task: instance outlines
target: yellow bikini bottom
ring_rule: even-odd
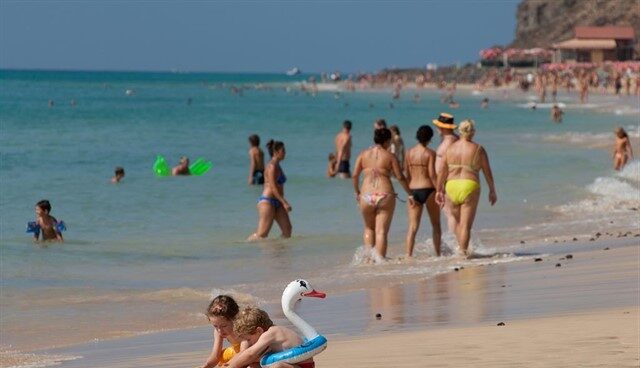
[[[474,180],[468,179],[455,179],[447,181],[445,186],[445,190],[447,195],[454,205],[459,205],[465,202],[468,196],[480,188],[479,183]]]

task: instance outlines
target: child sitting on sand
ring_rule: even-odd
[[[41,200],[35,205],[36,221],[28,223],[27,228],[27,232],[32,232],[34,235],[34,241],[38,241],[41,233],[42,235],[42,241],[58,241],[63,242],[64,240],[61,232],[65,229],[64,223],[62,221],[58,222],[56,218],[50,215],[51,207],[49,200]]]
[[[333,177],[337,174],[337,170],[335,169],[337,160],[335,155],[334,153],[330,153],[328,157],[328,162],[327,169],[326,173],[327,177]]]
[[[200,368],[211,368],[217,366],[222,366],[226,363],[244,348],[246,348],[246,343],[241,344],[241,341],[234,332],[234,325],[233,321],[238,313],[239,309],[238,305],[232,297],[225,295],[218,295],[210,304],[207,309],[206,314],[208,319],[214,328],[214,334],[213,345],[211,353],[205,364]],[[226,339],[232,346],[223,350],[223,340]]]
[[[270,352],[278,352],[286,350],[302,344],[303,341],[296,332],[288,328],[280,326],[275,326],[265,311],[255,307],[248,307],[241,310],[234,322],[234,331],[238,337],[247,341],[249,347],[238,355],[230,362],[229,367],[238,368],[244,367],[250,364],[257,364],[263,355]],[[281,362],[276,366],[279,368],[315,368],[315,362],[310,358],[302,362],[291,364]]]

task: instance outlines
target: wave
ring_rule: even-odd
[[[53,355],[41,354],[24,353],[17,351],[8,349],[0,348],[0,366],[10,368],[35,368],[53,366],[59,365],[66,361],[81,359],[83,357],[79,356]]]
[[[571,213],[574,217],[583,214],[591,214],[595,212],[607,214],[619,212],[627,212],[631,209],[637,211],[640,204],[640,161],[633,161],[621,171],[610,177],[597,177],[594,182],[586,186],[586,190],[592,195],[589,198],[559,206],[554,210],[561,213]]]

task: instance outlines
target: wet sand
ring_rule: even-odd
[[[428,366],[445,367],[470,364],[481,367],[510,366],[544,367],[555,366],[638,366],[638,321],[640,261],[639,238],[626,238],[566,246],[540,247],[540,256],[509,264],[463,268],[433,279],[380,287],[328,298],[320,304],[308,302],[300,306],[300,314],[330,339],[330,347],[317,358],[318,365],[328,367],[381,367]],[[65,363],[61,367],[192,367],[202,363],[210,348],[210,327],[93,344],[50,353],[79,356],[85,358]],[[285,323],[280,313],[271,308],[270,312],[278,324]],[[374,318],[380,312],[382,319]],[[496,326],[503,321],[506,326]]]

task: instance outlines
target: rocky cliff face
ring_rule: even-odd
[[[597,26],[630,25],[634,27],[637,39],[640,38],[640,0],[523,0],[519,5],[517,11],[517,21],[516,36],[511,46],[521,48],[544,47],[550,47],[552,43],[566,40],[573,37],[573,30],[575,26]],[[640,49],[640,40],[636,44],[636,54]]]

